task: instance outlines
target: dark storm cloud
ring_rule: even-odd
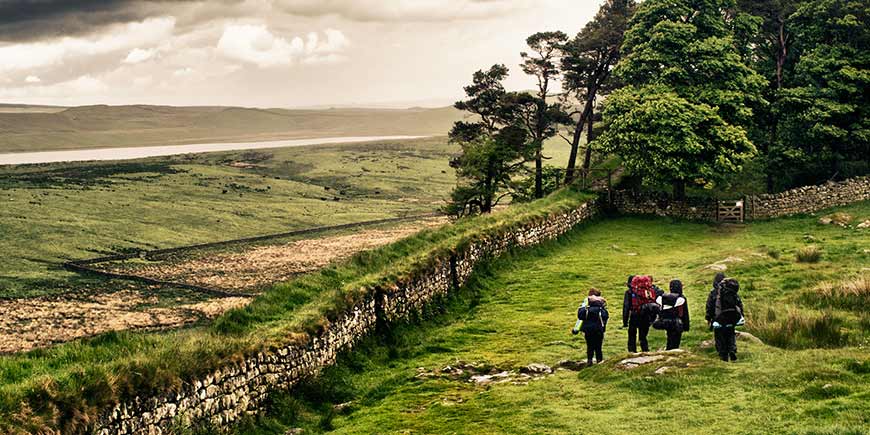
[[[176,6],[188,2],[184,0],[172,1],[132,0],[0,0],[0,42],[22,42],[66,36],[76,36],[95,32],[108,25],[142,20],[148,17],[165,13]]]

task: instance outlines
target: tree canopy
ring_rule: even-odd
[[[604,110],[605,131],[600,140],[603,149],[618,155],[646,182],[672,181],[677,196],[683,196],[686,183],[712,188],[727,172],[739,170],[743,162],[756,152],[754,145],[749,141],[746,128],[752,121],[752,105],[763,104],[760,92],[765,80],[745,64],[734,42],[733,29],[726,18],[729,2],[720,0],[648,0],[640,5],[625,36],[622,59],[615,69],[615,74],[628,85],[609,97]]]

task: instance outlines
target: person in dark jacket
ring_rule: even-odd
[[[624,294],[623,304],[622,309],[622,328],[626,328],[628,327],[631,310],[631,297],[632,281],[635,275],[629,275],[626,285],[627,289]]]
[[[657,302],[661,307],[662,310],[654,327],[665,330],[667,334],[667,350],[679,349],[683,332],[688,331],[690,327],[687,300],[683,294],[683,289],[682,282],[678,280],[672,280],[669,285],[670,293],[657,297]]]
[[[713,318],[715,314],[715,303],[719,285],[725,278],[725,273],[720,272],[715,275],[713,282],[712,288],[708,296],[706,303],[706,311],[705,318],[708,324],[709,329],[712,330]]]
[[[718,285],[716,294],[713,298],[712,326],[714,333],[715,343],[717,352],[723,361],[737,361],[736,328],[744,324],[744,307],[739,294],[739,282],[732,278],[726,278]]]
[[[603,362],[603,354],[602,347],[607,323],[609,318],[609,314],[606,308],[606,301],[598,290],[593,288],[589,290],[588,306],[581,306],[578,310],[578,320],[582,321],[582,325],[579,329],[584,333],[587,349],[587,365],[593,366],[593,356],[598,363]]]
[[[649,276],[635,276],[632,281],[632,288],[630,291],[630,309],[628,327],[628,341],[627,345],[629,353],[637,353],[637,342],[640,341],[640,347],[642,352],[649,352],[648,333],[656,314],[653,309],[658,307],[655,302],[656,296]]]

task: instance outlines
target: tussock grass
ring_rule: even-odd
[[[844,347],[849,344],[849,334],[843,330],[844,320],[841,316],[831,311],[820,312],[812,309],[798,308],[791,306],[767,306],[748,314],[747,329],[767,344],[786,349],[831,348]]]
[[[820,284],[813,289],[802,294],[802,302],[810,306],[825,307],[833,307],[860,312],[866,312],[868,306],[870,306],[870,275],[865,274],[850,280],[841,281],[836,283],[828,282],[824,282]]]
[[[822,256],[821,249],[814,245],[810,245],[802,248],[799,248],[796,252],[796,261],[800,263],[816,263],[820,261]]]

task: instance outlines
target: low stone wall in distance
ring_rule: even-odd
[[[638,215],[652,215],[689,220],[717,222],[717,203],[714,199],[688,198],[684,201],[673,200],[667,193],[651,193],[628,191],[614,191],[611,195],[611,210],[619,214]]]
[[[753,219],[767,219],[805,213],[811,213],[828,208],[845,205],[870,199],[870,177],[865,176],[850,179],[840,182],[832,182],[820,185],[802,187],[776,194],[766,194],[747,197],[747,216]]]
[[[831,182],[820,185],[801,187],[780,193],[756,195],[740,198],[731,198],[735,200],[743,200],[745,220],[767,219],[814,212],[833,207],[842,206],[861,201],[870,200],[870,177],[859,177],[839,182]],[[718,222],[718,201],[710,198],[688,198],[683,201],[676,201],[665,193],[652,193],[628,191],[613,191],[610,195],[610,209],[618,214],[667,216],[678,219],[713,222]]]
[[[473,272],[476,266],[513,248],[531,246],[556,238],[597,215],[599,210],[597,201],[589,201],[573,210],[530,222],[513,230],[473,242],[448,258],[436,262],[410,280],[374,290],[373,295],[355,306],[335,322],[322,334],[306,345],[291,345],[268,352],[263,352],[236,363],[230,363],[202,379],[188,380],[178,392],[152,397],[140,397],[106,411],[92,432],[99,435],[167,434],[175,424],[186,425],[192,422],[207,422],[219,427],[227,427],[243,416],[263,411],[265,401],[271,392],[290,389],[306,378],[317,375],[323,368],[333,364],[340,353],[351,348],[365,336],[376,331],[378,324],[402,321],[423,310],[428,303],[464,285]]]

